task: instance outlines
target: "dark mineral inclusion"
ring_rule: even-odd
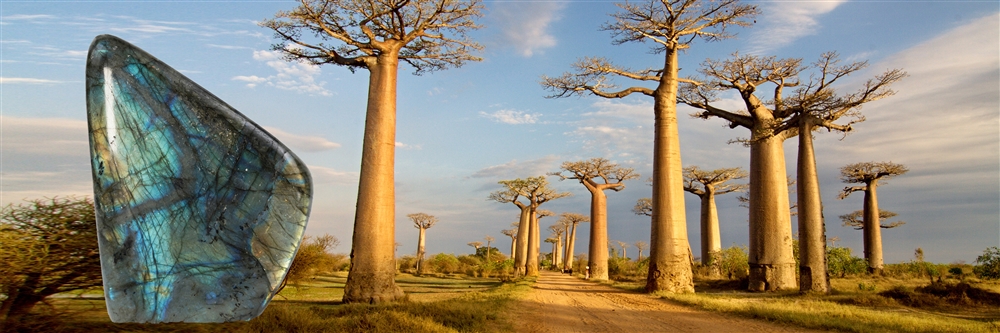
[[[94,39],[88,54],[86,72],[86,93],[97,224],[105,297],[110,318],[115,322],[222,322],[248,320],[259,315],[280,287],[301,241],[311,205],[312,183],[306,166],[287,148],[260,127],[203,88],[144,51],[116,37],[102,34]]]

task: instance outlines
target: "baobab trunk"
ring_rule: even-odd
[[[654,97],[654,122],[653,182],[650,257],[646,288],[647,292],[662,291],[680,293],[694,291],[691,267],[689,243],[687,237],[682,168],[677,121],[676,102],[678,85],[677,76],[678,69],[676,48],[666,47],[665,63],[659,84]]]
[[[709,185],[705,185],[705,194],[701,196],[701,250],[702,264],[707,267],[710,267],[710,276],[716,277],[721,274],[720,266],[721,240],[717,210],[715,199],[715,189]]]
[[[420,228],[419,231],[418,247],[417,252],[417,274],[420,275],[424,274],[424,266],[423,262],[425,254],[425,234],[426,228]]]
[[[531,229],[529,215],[531,212],[529,207],[518,205],[521,211],[516,244],[517,247],[515,261],[515,276],[525,276],[528,257],[528,249],[530,229]]]
[[[797,203],[799,236],[800,288],[801,292],[829,293],[830,289],[826,255],[826,239],[821,200],[813,146],[812,127],[804,118],[800,123],[799,132],[797,171]]]
[[[749,291],[767,291],[796,289],[795,261],[793,256],[789,208],[788,181],[786,174],[783,147],[784,136],[774,136],[758,137],[754,135],[751,145],[751,153],[749,201],[749,227],[750,231],[749,246]],[[758,117],[753,129],[754,133],[770,132],[768,124],[770,118]]]
[[[573,223],[569,234],[567,240],[567,245],[565,259],[564,269],[568,271],[573,270],[574,249],[576,237],[575,236],[576,231],[577,223]]]
[[[528,242],[526,269],[526,276],[538,276],[538,272],[540,248],[540,231],[538,223],[538,218],[533,208],[531,209],[529,214],[530,228],[530,236]]]
[[[553,253],[552,255],[553,259],[552,267],[558,268],[562,266],[562,259],[563,243],[562,236],[557,238],[557,242],[554,244]]]
[[[881,227],[877,200],[876,189],[878,180],[874,180],[866,185],[863,210],[864,234],[864,252],[865,256],[868,261],[868,269],[869,273],[881,275],[883,270],[883,262],[881,238]]]
[[[588,264],[590,268],[590,278],[594,280],[608,280],[608,249],[607,226],[606,203],[606,196],[601,189],[591,190],[592,197],[591,210],[591,221]]]
[[[369,66],[370,79],[356,215],[352,240],[351,265],[342,301],[349,303],[353,302],[374,303],[398,299],[404,296],[403,292],[395,283],[395,240],[394,161],[396,110],[396,82],[398,67],[398,49],[379,54],[376,64]]]

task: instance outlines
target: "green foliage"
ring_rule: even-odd
[[[461,267],[461,261],[452,254],[448,254],[440,253],[425,262],[428,266],[428,268],[432,268],[435,272],[448,274],[452,274],[459,271]]]
[[[827,247],[827,258],[829,274],[832,276],[838,276],[842,278],[848,276],[854,276],[866,273],[867,269],[867,264],[863,258],[853,256],[850,248],[844,247]]]
[[[731,280],[748,277],[749,269],[747,247],[734,245],[721,251],[719,265],[722,275]]]
[[[990,247],[985,250],[983,255],[978,256],[975,262],[978,264],[974,270],[975,274],[984,279],[1000,279],[1000,248],[996,247]]]
[[[481,247],[476,250],[475,256],[479,257],[485,260],[486,258],[487,251],[489,251],[489,259],[492,261],[501,261],[506,258],[497,248],[493,247]]]
[[[285,278],[288,283],[295,284],[300,284],[302,280],[312,277],[320,273],[328,273],[334,271],[338,263],[338,257],[329,252],[339,245],[339,240],[335,237],[326,233],[325,235],[317,237],[306,236],[303,241],[296,254]]]

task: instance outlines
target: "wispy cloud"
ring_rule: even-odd
[[[16,15],[11,15],[0,17],[1,20],[7,21],[30,20],[47,20],[57,18],[53,15],[41,14],[18,14]]]
[[[560,18],[559,12],[565,7],[565,3],[557,2],[495,2],[492,7],[490,13],[493,22],[500,30],[501,44],[512,46],[521,56],[530,57],[536,53],[557,45],[557,39],[548,30],[551,24]]]
[[[284,144],[298,151],[317,152],[332,150],[341,147],[340,143],[336,143],[319,136],[306,136],[289,133],[283,130],[274,127],[264,126],[263,128],[268,132],[273,135]]]
[[[50,80],[46,79],[30,78],[8,77],[0,77],[0,84],[52,84],[63,83],[62,81]]]
[[[306,93],[312,95],[332,96],[332,92],[324,88],[326,82],[317,82],[317,78],[321,72],[320,67],[303,61],[289,62],[282,59],[280,51],[271,51],[264,50],[253,52],[253,59],[263,62],[268,66],[277,71],[277,74],[264,77],[254,75],[244,76],[234,76],[232,80],[247,82],[247,87],[253,88],[260,84],[265,84],[279,89],[296,91],[300,93]]]
[[[535,113],[534,114],[516,110],[510,110],[504,109],[492,113],[482,112],[484,111],[479,112],[480,116],[496,122],[515,125],[518,124],[531,124],[536,123],[541,116],[541,114]]]
[[[308,168],[312,177],[313,177],[314,183],[321,184],[349,184],[358,182],[359,173],[355,172],[338,171],[332,168],[315,165],[310,165]]]
[[[832,11],[840,5],[846,2],[846,0],[834,0],[830,1],[789,1],[769,2],[764,11],[764,17],[759,20],[763,23],[759,27],[755,27],[752,36],[748,53],[753,54],[769,53],[789,44],[802,37],[814,34],[821,27],[816,18]]]
[[[512,160],[506,163],[486,167],[477,171],[468,177],[473,178],[482,178],[503,179],[532,176],[530,177],[539,176],[557,170],[561,159],[558,155],[550,155],[537,159],[524,161]]]
[[[251,49],[250,47],[240,46],[228,45],[210,44],[206,44],[206,45],[213,48],[217,48],[230,50],[234,50]]]
[[[408,144],[400,142],[396,141],[398,142],[395,142],[395,147],[400,149],[413,150],[420,150],[422,149],[422,145],[416,144]]]

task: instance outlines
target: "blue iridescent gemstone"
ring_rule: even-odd
[[[286,147],[258,125],[197,84],[149,54],[116,36],[102,35],[95,38],[88,53],[86,72],[87,106],[97,222],[104,287],[109,315],[114,322],[221,322],[247,320],[258,316],[278,291],[302,239],[311,204],[313,182],[305,165]]]

